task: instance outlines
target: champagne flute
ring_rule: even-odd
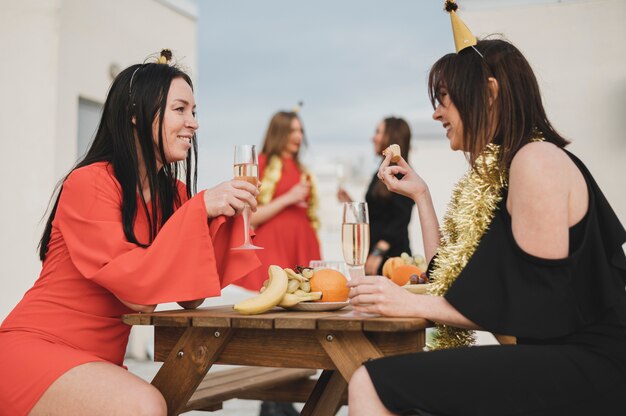
[[[344,259],[348,266],[348,271],[351,278],[364,275],[364,266],[369,252],[370,238],[368,207],[366,202],[345,202],[343,206],[342,239],[342,246]]]
[[[234,162],[234,178],[238,180],[243,180],[257,186],[258,182],[258,162],[255,145],[235,145]],[[250,228],[249,223],[250,207],[246,204],[243,211],[244,231],[244,243],[240,246],[232,249],[237,250],[249,250],[262,249],[262,247],[255,246],[251,241],[250,236]]]

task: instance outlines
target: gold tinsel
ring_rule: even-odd
[[[499,145],[489,144],[466,175],[456,185],[441,228],[441,239],[431,274],[432,283],[428,293],[434,295],[443,296],[469,261],[484,234],[487,230],[494,216],[496,207],[502,198],[501,191],[506,185],[506,172],[498,167]],[[475,341],[474,332],[437,323],[432,343],[428,345],[429,349],[445,349],[472,345]]]
[[[269,160],[262,176],[261,186],[259,195],[257,199],[260,205],[266,205],[273,199],[276,187],[282,176],[282,170],[283,164],[282,159],[278,156],[272,156]],[[319,201],[317,194],[317,187],[315,178],[301,165],[301,181],[308,181],[310,184],[310,194],[307,209],[307,215],[313,228],[317,230],[319,227],[319,219],[317,215],[317,209]]]

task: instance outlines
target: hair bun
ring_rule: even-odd
[[[456,4],[454,0],[446,0],[445,3],[444,7],[445,11],[449,13],[454,11],[455,13],[458,8],[458,5]]]
[[[162,49],[159,57],[157,61],[157,63],[162,64],[169,64],[172,58],[172,51],[169,49]]]

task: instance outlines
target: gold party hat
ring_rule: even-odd
[[[299,101],[296,106],[293,107],[292,110],[293,113],[298,114],[302,108],[303,104],[304,104],[303,101]]]
[[[445,9],[450,15],[456,51],[457,53],[466,48],[477,44],[477,39],[471,32],[461,19],[457,16],[456,11],[459,7],[454,0],[446,0],[445,5]]]

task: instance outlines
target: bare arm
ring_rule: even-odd
[[[588,196],[585,181],[578,169],[562,150],[549,143],[532,143],[523,147],[516,155],[511,163],[507,207],[511,215],[513,235],[517,244],[526,252],[535,256],[548,259],[558,259],[567,257],[569,249],[569,228],[581,219],[587,210]]]
[[[350,303],[356,311],[381,314],[385,316],[406,317],[419,317],[452,326],[469,329],[480,329],[477,325],[464,316],[449,303],[445,298],[431,295],[420,295],[411,293],[386,278],[379,276],[366,276],[353,279],[347,283],[350,288]]]
[[[264,205],[258,206],[256,211],[250,217],[250,223],[252,227],[257,227],[275,216],[289,206],[301,202],[306,202],[310,191],[310,185],[307,183],[298,183],[285,193],[271,200],[268,204]]]
[[[398,162],[396,166],[390,166],[391,155],[387,154],[379,169],[378,176],[390,191],[406,196],[414,200],[416,204],[420,221],[426,260],[429,262],[435,254],[439,246],[440,238],[439,224],[435,211],[427,184],[423,180],[408,164],[402,157]],[[402,180],[395,177],[399,174],[403,175]]]

